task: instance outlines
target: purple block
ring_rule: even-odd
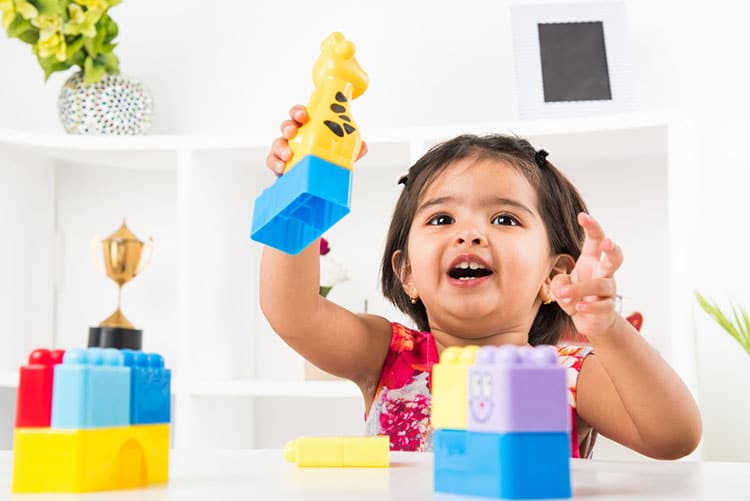
[[[568,401],[568,392],[565,368],[560,365],[557,350],[551,346],[535,347],[506,345],[499,347],[482,347],[477,353],[474,365],[468,368],[468,417],[467,430],[496,433],[523,432],[569,432],[570,411]]]

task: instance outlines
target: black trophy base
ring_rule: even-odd
[[[113,327],[90,327],[89,332],[88,347],[95,347],[125,349],[141,350],[142,342],[142,330]]]

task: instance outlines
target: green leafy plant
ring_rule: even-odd
[[[113,52],[116,46],[114,40],[118,34],[118,26],[109,16],[108,12],[110,8],[120,3],[121,0],[0,0],[0,13],[9,38],[16,38],[32,46],[32,51],[36,56],[47,80],[53,72],[66,70],[75,66],[80,68],[87,85],[100,81],[107,73],[119,73],[119,61]]]
[[[695,292],[696,297],[702,309],[736,340],[744,349],[750,355],[750,319],[746,311],[741,307],[731,302],[732,318],[725,314],[715,302],[710,302],[703,297],[700,293]]]

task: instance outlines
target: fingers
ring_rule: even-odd
[[[582,256],[587,256],[594,257],[598,259],[601,253],[601,243],[605,238],[605,234],[602,228],[596,220],[588,214],[582,212],[578,214],[578,224],[584,229],[585,237],[581,253]]]
[[[356,159],[357,161],[366,155],[368,151],[368,147],[366,142],[362,141],[359,153]]]
[[[577,313],[592,315],[610,315],[615,311],[616,301],[614,297],[593,301],[580,301],[574,305]]]
[[[558,291],[572,285],[571,275],[561,273],[554,276],[550,284],[550,292],[560,308],[567,314],[571,316],[575,314],[575,305],[571,297],[561,297],[558,295]]]
[[[272,144],[271,150],[267,156],[266,161],[267,166],[279,177],[283,172],[284,167],[289,158],[291,158],[291,149],[289,148],[287,140],[283,138],[277,138]]]
[[[306,107],[302,105],[294,105],[289,112],[289,116],[300,125],[306,124],[309,119],[307,112]]]
[[[554,293],[559,303],[585,300],[589,298],[595,299],[616,298],[616,282],[613,278],[605,277],[577,283],[557,284]]]
[[[272,143],[271,150],[266,158],[266,164],[277,176],[281,176],[286,163],[292,158],[292,152],[289,146],[288,141],[296,135],[300,127],[306,123],[309,119],[306,108],[302,105],[295,105],[289,111],[290,120],[282,121],[280,125],[281,136]]]
[[[601,260],[602,274],[607,277],[613,277],[614,273],[618,270],[624,261],[624,257],[621,248],[610,239],[607,239],[602,240],[601,249],[604,255]]]

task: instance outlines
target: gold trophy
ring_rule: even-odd
[[[118,301],[116,311],[96,327],[89,327],[88,347],[109,347],[121,349],[126,348],[140,351],[142,343],[142,330],[136,329],[133,325],[124,315],[121,310],[122,286],[139,274],[147,267],[153,254],[153,239],[149,238],[148,242],[141,241],[129,230],[123,220],[121,227],[103,241],[96,236],[92,243],[92,253],[95,263],[100,270],[118,285]],[[149,248],[149,258],[140,268],[142,253],[145,247]],[[100,248],[103,254],[103,263],[96,257]]]

